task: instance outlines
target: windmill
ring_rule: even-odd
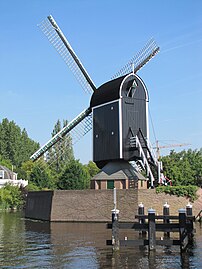
[[[34,162],[48,150],[65,136],[71,134],[72,139],[74,144],[93,128],[93,161],[97,164],[99,168],[103,168],[107,163],[119,161],[127,162],[133,162],[137,169],[137,162],[141,163],[147,174],[152,187],[154,183],[154,177],[152,171],[151,166],[157,167],[158,164],[149,144],[148,117],[148,95],[146,87],[143,81],[136,73],[152,58],[158,53],[159,48],[152,38],[139,53],[135,56],[109,81],[97,88],[79,59],[59,27],[52,16],[48,16],[39,26],[46,36],[61,56],[85,91],[92,94],[89,107],[83,111],[70,122],[60,131],[30,157]]]

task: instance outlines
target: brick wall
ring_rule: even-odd
[[[25,215],[25,217],[29,218],[54,221],[73,221],[106,222],[111,220],[111,211],[113,208],[113,190],[77,190],[59,191],[50,192],[52,191],[31,192],[28,193]],[[120,221],[134,221],[134,217],[137,212],[138,205],[141,201],[145,207],[145,214],[150,207],[155,209],[157,214],[162,214],[163,203],[167,202],[170,206],[170,214],[174,215],[178,215],[178,209],[185,208],[189,200],[183,197],[170,196],[163,193],[157,194],[154,189],[138,190],[117,190],[117,207],[120,211]],[[193,214],[196,215],[202,208],[202,192],[201,188],[198,192],[199,198],[193,205]]]
[[[176,196],[163,193],[156,194],[156,193],[155,189],[147,189],[145,190],[139,190],[138,193],[138,203],[142,202],[144,204],[145,208],[145,213],[147,213],[147,210],[152,207],[154,209],[155,209],[157,214],[161,215],[163,210],[163,205],[164,205],[166,201],[170,206],[170,214],[173,215],[178,215],[178,209],[183,208],[185,208],[189,201],[190,200],[184,197],[178,197]],[[191,203],[193,207],[193,215],[197,215],[198,213],[202,208],[202,190],[199,189],[197,193],[199,197],[199,199],[193,203]]]
[[[51,221],[86,221],[105,222],[111,220],[111,211],[113,208],[113,190],[81,190],[75,191],[54,191],[52,206]],[[129,221],[134,219],[135,212],[137,212],[137,206],[138,202],[137,195],[137,190],[117,190],[117,207],[120,211],[120,221]]]

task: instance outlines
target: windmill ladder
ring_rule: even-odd
[[[139,139],[137,135],[135,137],[135,142],[137,150],[138,148],[140,158],[141,158],[146,171],[147,171],[147,173],[151,181],[151,187],[153,187],[154,180],[155,180],[149,164],[144,152],[141,144]]]

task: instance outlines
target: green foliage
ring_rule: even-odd
[[[40,161],[33,163],[33,165],[31,169],[31,171],[27,171],[27,175],[29,176],[29,184],[31,184],[32,188],[36,188],[36,186],[39,190],[44,189],[54,189],[56,184],[52,176],[50,168],[45,161],[40,160]],[[27,164],[28,166],[28,163]]]
[[[75,161],[74,158],[72,143],[72,139],[70,135],[65,136],[61,141],[53,146],[48,152],[46,158],[45,162],[42,156],[39,161],[33,162],[29,160],[30,156],[39,148],[39,144],[29,139],[25,128],[21,131],[20,127],[15,124],[14,121],[9,122],[8,119],[3,119],[0,125],[0,162],[2,165],[7,167],[11,170],[13,166],[15,170],[18,174],[18,178],[28,180],[29,184],[26,188],[27,191],[31,190],[54,189],[57,187],[61,189],[82,189],[89,188],[90,184],[90,178],[99,172],[99,170],[93,161],[88,164],[83,166],[79,161]],[[53,136],[62,129],[61,124],[59,120],[58,120],[53,129],[52,136]],[[63,126],[67,125],[67,121],[63,121]]]
[[[12,170],[12,165],[10,160],[8,160],[4,159],[0,154],[0,165],[4,166],[11,170]]]
[[[190,148],[188,151],[182,151],[178,153],[176,153],[173,149],[168,156],[162,157],[163,166],[164,170],[164,174],[170,179],[172,180],[173,185],[177,186],[178,185],[194,185],[201,186],[202,184],[202,150],[201,148],[198,152],[197,150],[192,151]]]
[[[57,178],[58,174],[60,174],[67,163],[68,162],[72,159],[74,159],[73,149],[72,144],[72,139],[70,135],[71,134],[69,134],[65,136],[53,146],[48,150],[47,155],[46,157],[49,164],[50,164],[51,170],[56,172],[55,175]],[[52,134],[52,137],[56,135],[62,128],[60,120],[58,120],[54,127]],[[68,121],[67,120],[63,120],[63,127],[67,125],[68,123]]]
[[[22,194],[20,190],[17,186],[13,186],[9,184],[7,184],[2,188],[0,190],[0,208],[3,209],[7,209],[20,208],[23,204],[24,202]]]
[[[26,190],[27,192],[32,191],[40,191],[40,188],[33,183],[31,182],[30,181],[26,187]]]
[[[30,160],[23,162],[20,168],[17,169],[19,170],[17,170],[19,178],[22,178],[29,181],[30,179],[30,175],[34,166],[34,162]]]
[[[29,160],[29,157],[39,148],[39,144],[35,142],[29,138],[25,129],[21,130],[19,126],[16,125],[14,121],[10,121],[7,119],[3,119],[1,123],[0,124],[0,154],[3,160],[8,160],[12,163],[11,164],[19,168],[24,161]]]
[[[60,174],[58,182],[58,188],[60,189],[67,190],[86,189],[90,187],[90,175],[86,168],[78,161],[80,160],[71,160],[66,166],[62,173]]]
[[[100,170],[97,166],[93,161],[88,161],[90,162],[86,165],[85,166],[87,169],[89,173],[91,178],[95,176],[95,175],[99,173]]]
[[[197,195],[196,193],[198,189],[198,187],[196,186],[189,185],[187,186],[158,186],[156,189],[156,193],[161,193],[163,192],[167,194],[174,195],[179,196],[177,197],[183,196],[181,197],[186,197],[190,198],[191,201],[193,201],[197,199]]]

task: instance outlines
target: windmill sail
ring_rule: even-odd
[[[149,61],[159,52],[159,48],[156,43],[154,39],[152,37],[147,43],[129,62],[119,71],[111,78],[114,79],[120,76],[125,75],[132,72],[130,71],[132,71],[135,73],[138,71]]]
[[[50,42],[61,56],[65,62],[69,67],[76,78],[82,87],[86,92],[91,93],[96,90],[96,87],[89,75],[82,64],[74,51],[61,30],[52,16],[50,15],[43,21],[39,25],[42,31],[47,37]]]
[[[75,144],[82,137],[92,129],[92,123],[91,108],[88,108],[82,112],[62,129],[37,151],[29,158],[34,161],[36,160],[55,144],[59,141],[66,135],[70,133],[72,138],[72,143]]]

